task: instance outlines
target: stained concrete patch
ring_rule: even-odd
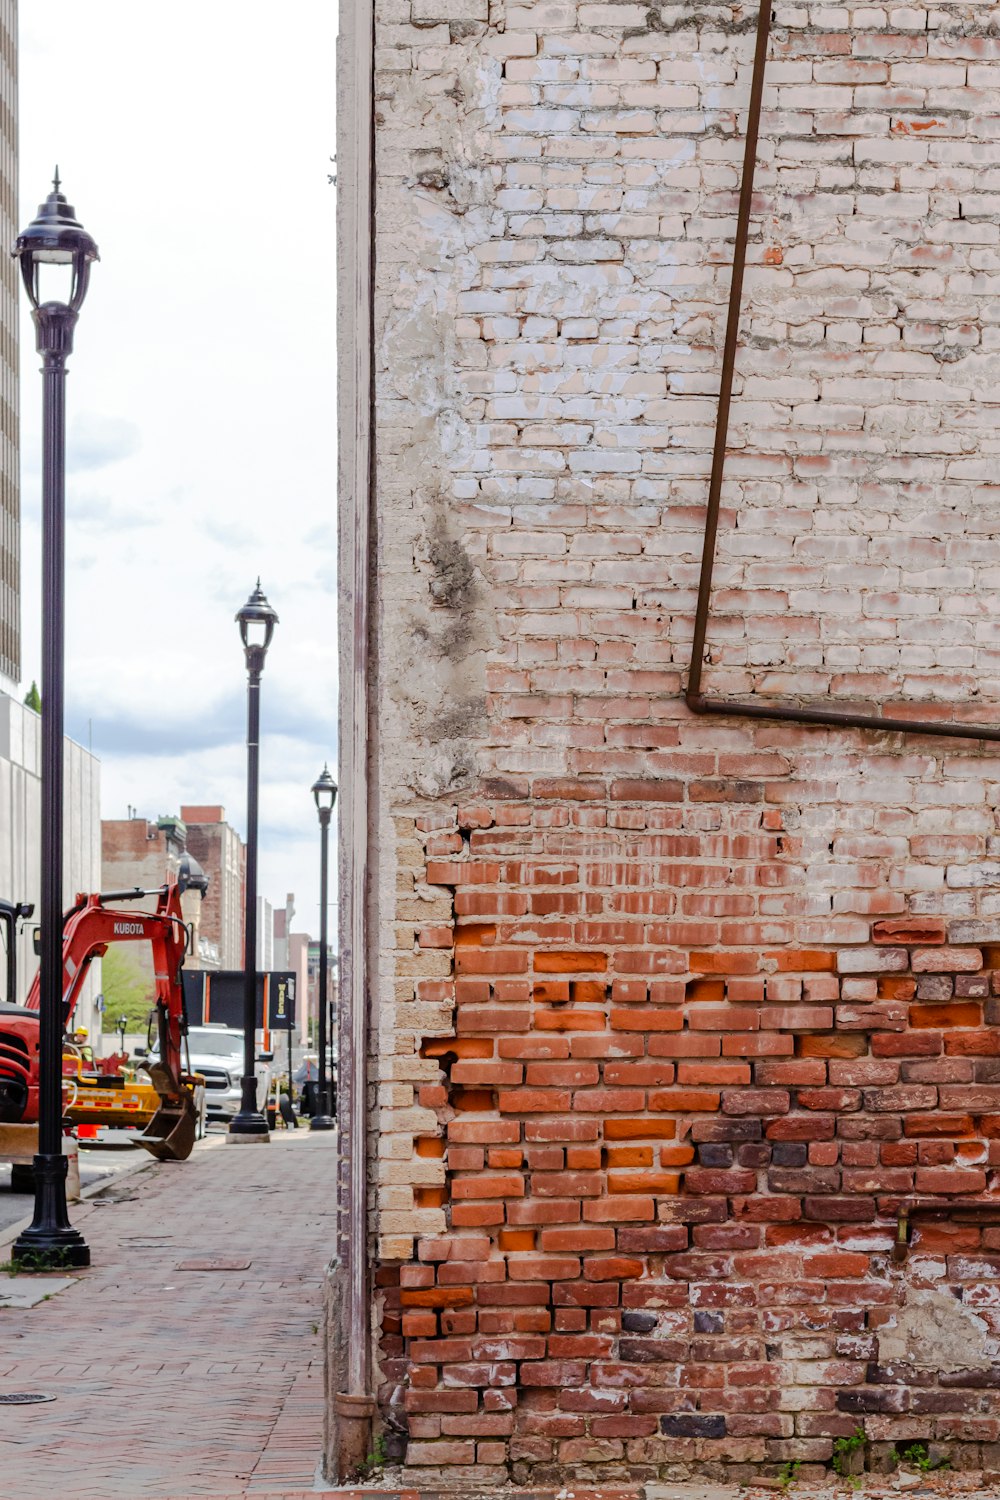
[[[910,1293],[905,1306],[897,1313],[894,1325],[879,1332],[879,1362],[883,1364],[902,1363],[939,1369],[953,1368],[974,1369],[989,1367],[996,1354],[996,1341],[989,1338],[989,1331],[984,1321],[966,1308],[947,1292],[920,1291]]]
[[[714,1485],[695,1483],[648,1483],[645,1487],[645,1500],[736,1500],[741,1491],[741,1487],[734,1485]],[[564,1492],[570,1494],[571,1490]]]
[[[249,1269],[251,1265],[251,1259],[208,1258],[210,1259],[194,1259],[182,1261],[176,1264],[175,1269],[179,1271],[243,1271]]]
[[[74,1284],[74,1278],[54,1278],[47,1276],[24,1275],[4,1279],[0,1285],[0,1308],[6,1307],[28,1309],[40,1304],[41,1302]]]

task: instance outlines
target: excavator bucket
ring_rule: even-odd
[[[186,1160],[190,1155],[196,1140],[197,1114],[191,1090],[173,1075],[172,1070],[161,1062],[154,1062],[148,1068],[152,1083],[160,1097],[160,1106],[137,1142],[159,1160]]]

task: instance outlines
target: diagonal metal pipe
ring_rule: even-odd
[[[738,351],[743,292],[755,180],[764,87],[772,17],[771,0],[765,0],[759,8],[728,309],[692,648],[685,697],[686,704],[694,714],[753,718],[839,728],[854,728],[1000,742],[1000,729],[943,717],[928,719],[898,709],[894,716],[869,710],[802,707],[794,704],[711,698],[701,689],[720,519],[722,488],[724,483],[736,359]]]

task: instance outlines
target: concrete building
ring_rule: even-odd
[[[0,258],[0,690],[14,692],[21,674],[20,607],[19,384],[19,319],[20,277],[17,263],[9,254]],[[18,129],[17,0],[0,0],[0,241],[6,248],[13,244],[18,231]]]
[[[300,1045],[304,1047],[308,1047],[310,1034],[310,1019],[315,1017],[314,1000],[310,981],[309,956],[311,940],[306,933],[292,933],[288,943],[287,967],[296,974],[297,1013],[297,1029]]]
[[[295,915],[294,894],[288,893],[284,908],[275,909],[273,919],[274,942],[273,947],[273,968],[278,971],[292,971],[296,976],[296,995],[297,999],[296,1022],[300,1045],[307,1046],[309,1034],[310,996],[309,954],[310,938],[305,934],[294,932],[292,926]]]
[[[294,894],[288,893],[283,907],[274,906],[272,914],[272,957],[275,969],[283,969],[288,967],[289,949],[289,940],[295,915]]]
[[[211,945],[216,958],[212,966],[224,969],[236,969],[243,965],[245,847],[236,830],[226,822],[224,808],[217,805],[183,805],[179,810],[187,831],[187,847],[209,877],[209,885],[202,908],[201,931],[203,942]]]
[[[35,917],[24,924],[18,940],[19,1001],[23,1001],[39,964],[33,946],[40,896],[40,820],[41,772],[40,717],[8,694],[0,693],[0,897],[17,902],[27,902],[35,905]],[[63,906],[69,908],[78,893],[98,890],[101,882],[100,843],[100,764],[97,758],[74,741],[66,739],[64,757],[65,798]],[[97,962],[79,1003],[75,1025],[94,1030],[94,1001],[100,989],[100,966]]]
[[[40,890],[40,717],[18,700],[21,673],[20,546],[19,311],[21,293],[19,267],[11,255],[0,256],[0,894],[6,899],[33,904],[36,916],[24,924],[17,940],[18,993],[4,998],[22,1001],[38,967],[34,946]],[[64,742],[64,905],[68,907],[78,893],[96,890],[100,883],[100,765],[96,757],[68,737]],[[0,0],[0,242],[11,247],[18,233],[18,0]],[[100,990],[100,961],[94,963],[78,1002],[74,1025],[85,1028],[94,1040],[100,1029],[94,1003]]]
[[[274,969],[274,927],[275,911],[271,903],[264,897],[258,894],[257,901],[257,946],[256,963],[259,971],[268,971]]]
[[[318,1045],[318,1022],[320,998],[320,977],[319,970],[321,946],[317,939],[307,939],[308,990],[308,1006],[312,1029],[312,1041],[314,1047]],[[328,1025],[333,1021],[333,1027],[330,1032],[330,1043],[336,1056],[337,1044],[336,1028],[337,974],[338,956],[332,945],[328,945],[327,960],[327,988],[326,992]]]
[[[1000,1432],[995,1256],[1000,1163],[1000,842],[997,327],[1000,53],[992,6],[965,4],[795,6],[759,7],[731,4],[362,0],[342,11],[339,143],[341,634],[341,1217],[330,1348],[330,1471],[361,1452],[372,1398],[408,1486],[640,1486],[691,1475],[744,1481],[787,1464],[828,1465],[835,1441],[861,1427],[875,1468],[917,1437],[960,1465],[992,1467]],[[761,138],[745,151],[754,50],[765,65]],[[742,182],[751,262],[741,298],[733,241]],[[735,400],[720,400],[730,298]]]

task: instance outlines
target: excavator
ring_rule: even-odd
[[[156,1060],[145,1065],[160,1103],[137,1142],[160,1160],[185,1160],[191,1153],[197,1134],[196,1079],[182,1064],[182,1050],[188,1027],[180,972],[189,946],[189,932],[181,910],[181,887],[173,882],[152,890],[134,889],[79,895],[63,922],[63,1029],[68,1030],[91,961],[103,955],[111,944],[123,942],[151,943],[155,981]],[[32,1123],[38,1119],[39,1017],[40,987],[37,973],[24,1005],[0,1003],[0,1123]],[[125,1086],[121,1075],[84,1075],[83,1080],[107,1090]],[[132,902],[156,896],[156,910],[124,910],[110,903]],[[4,907],[23,914],[23,909],[0,902],[0,921],[7,922]],[[10,922],[8,958],[13,951],[14,921]],[[8,967],[8,997],[16,993]]]

